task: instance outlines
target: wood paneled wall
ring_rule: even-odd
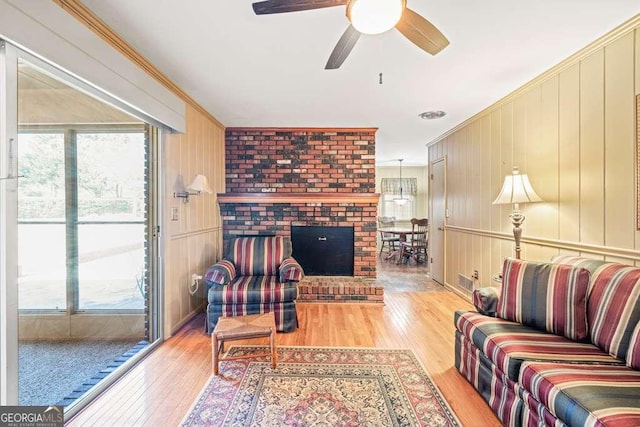
[[[520,206],[527,217],[523,227],[523,259],[546,261],[560,253],[576,254],[640,265],[640,234],[636,229],[636,200],[635,95],[640,93],[640,15],[430,144],[428,148],[430,162],[447,156],[447,205],[449,213],[446,232],[445,279],[448,285],[458,286],[458,273],[470,276],[475,269],[480,273],[479,286],[495,285],[490,276],[499,271],[505,257],[514,256],[512,226],[508,216],[512,209],[512,205],[492,205],[505,177],[515,165],[528,175],[533,187],[545,202]]]
[[[204,275],[208,267],[221,257],[222,223],[216,198],[216,194],[225,192],[225,148],[224,127],[199,111],[189,104],[186,105],[186,133],[166,135],[164,145],[164,195],[165,199],[164,230],[165,302],[165,335],[170,336],[206,304],[205,284],[202,280],[196,295],[190,296],[189,289],[192,274]],[[213,194],[203,194],[189,197],[189,203],[184,203],[182,199],[172,197],[174,192],[184,191],[198,173],[207,176]],[[172,220],[172,209],[178,209],[178,220]]]

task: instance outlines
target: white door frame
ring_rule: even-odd
[[[0,40],[0,405],[18,405],[18,306],[17,265],[17,118],[17,52],[13,46]]]
[[[430,246],[429,257],[431,276],[433,280],[445,286],[446,268],[446,235],[445,231],[447,218],[447,159],[446,155],[429,163],[429,207],[430,229],[429,233],[430,237]],[[434,207],[433,174],[434,165],[443,162],[443,198],[442,205],[444,209],[442,213],[442,224],[437,224],[434,220],[439,217],[435,213]],[[437,233],[442,233],[442,249],[441,260],[436,256],[435,261],[441,266],[440,271],[443,277],[434,277],[434,245],[432,244]]]

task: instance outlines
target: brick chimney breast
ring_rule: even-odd
[[[354,276],[376,277],[376,219],[379,194],[375,193],[375,128],[227,128],[225,134],[226,193],[218,195],[225,239],[240,235],[290,235],[291,226],[354,226]]]

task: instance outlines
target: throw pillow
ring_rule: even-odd
[[[472,294],[472,301],[474,306],[479,313],[488,316],[495,317],[500,292],[500,288],[489,287],[485,287],[474,290]]]
[[[626,359],[626,365],[634,369],[640,369],[640,321],[636,326],[632,335],[631,340]]]
[[[551,263],[566,264],[587,269],[592,275],[598,268],[605,264],[610,263],[607,261],[583,257],[567,255],[559,255],[551,259]]]
[[[513,321],[558,335],[562,335],[576,341],[584,340],[588,335],[588,330],[586,318],[586,297],[589,284],[589,272],[585,269],[568,265],[531,262],[509,258],[503,264],[503,281],[497,311],[497,316],[504,319]]]
[[[602,266],[596,270],[592,278],[587,315],[590,327],[591,341],[596,345],[614,357],[625,360],[629,349],[633,332],[640,319],[640,268],[620,264],[611,263]]]

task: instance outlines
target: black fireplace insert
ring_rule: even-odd
[[[317,276],[353,276],[354,270],[354,228],[350,226],[291,226],[291,237],[293,249],[293,256],[303,268],[306,275]]]

